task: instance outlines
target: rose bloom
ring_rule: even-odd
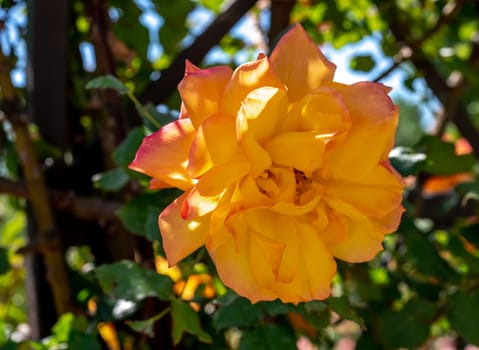
[[[381,84],[366,82],[347,85],[332,81],[336,65],[328,61],[299,24],[283,36],[270,56],[260,55],[255,61],[244,64],[233,71],[227,65],[201,69],[187,62],[185,76],[178,87],[183,102],[180,118],[144,139],[130,168],[151,176],[151,189],[177,187],[185,192],[159,215],[159,225],[168,263],[173,265],[200,247],[205,245],[224,284],[253,302],[277,299],[292,303],[327,298],[330,294],[330,283],[336,272],[335,258],[350,262],[368,262],[381,250],[384,235],[397,229],[403,209],[401,205],[403,181],[390,165],[388,155],[393,145],[399,110],[387,95],[388,89]]]

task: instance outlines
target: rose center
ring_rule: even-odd
[[[294,169],[294,174],[296,185],[296,195],[299,196],[306,192],[311,188],[312,184],[312,179],[308,178],[303,171],[296,169]]]

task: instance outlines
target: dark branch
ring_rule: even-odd
[[[182,78],[184,73],[184,63],[186,59],[190,60],[193,64],[200,64],[203,59],[210,49],[219,42],[219,41],[231,28],[256,2],[256,0],[237,0],[225,11],[219,15],[209,27],[195,40],[193,44],[181,51],[169,68],[162,72],[161,77],[150,85],[139,98],[140,102],[144,104],[150,102],[154,104],[158,104],[165,101],[175,90],[177,85]]]

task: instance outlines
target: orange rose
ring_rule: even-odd
[[[388,89],[379,84],[366,82],[349,85],[332,82],[335,66],[325,58],[300,25],[295,25],[279,42],[269,58],[261,54],[255,61],[241,65],[234,72],[227,66],[200,69],[187,62],[185,77],[179,86],[183,104],[180,118],[145,138],[130,168],[152,176],[151,188],[177,187],[186,191],[160,214],[159,224],[168,261],[171,266],[205,244],[224,283],[253,302],[279,298],[284,302],[296,302],[327,298],[330,293],[330,283],[336,271],[335,257],[350,262],[370,261],[381,249],[384,235],[396,229],[403,211],[401,204],[403,185],[402,179],[390,166],[387,156],[393,145],[399,110],[387,95]]]

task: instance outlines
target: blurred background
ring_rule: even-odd
[[[473,0],[257,0],[125,0],[51,0],[47,2],[1,0],[0,9],[0,349],[324,349],[476,349],[479,344],[479,242],[477,162],[479,152],[479,2]],[[251,304],[223,286],[206,254],[202,250],[173,268],[167,268],[156,222],[158,213],[180,192],[173,190],[146,192],[147,178],[126,169],[143,137],[178,116],[180,101],[176,86],[183,77],[185,58],[202,67],[221,64],[235,66],[256,58],[259,52],[268,53],[290,24],[300,22],[324,53],[337,67],[335,80],[349,84],[362,80],[377,81],[393,88],[391,96],[400,107],[400,120],[391,162],[409,184],[404,198],[405,214],[397,232],[386,237],[383,252],[369,264],[340,264],[330,300],[291,305],[274,302]]]

